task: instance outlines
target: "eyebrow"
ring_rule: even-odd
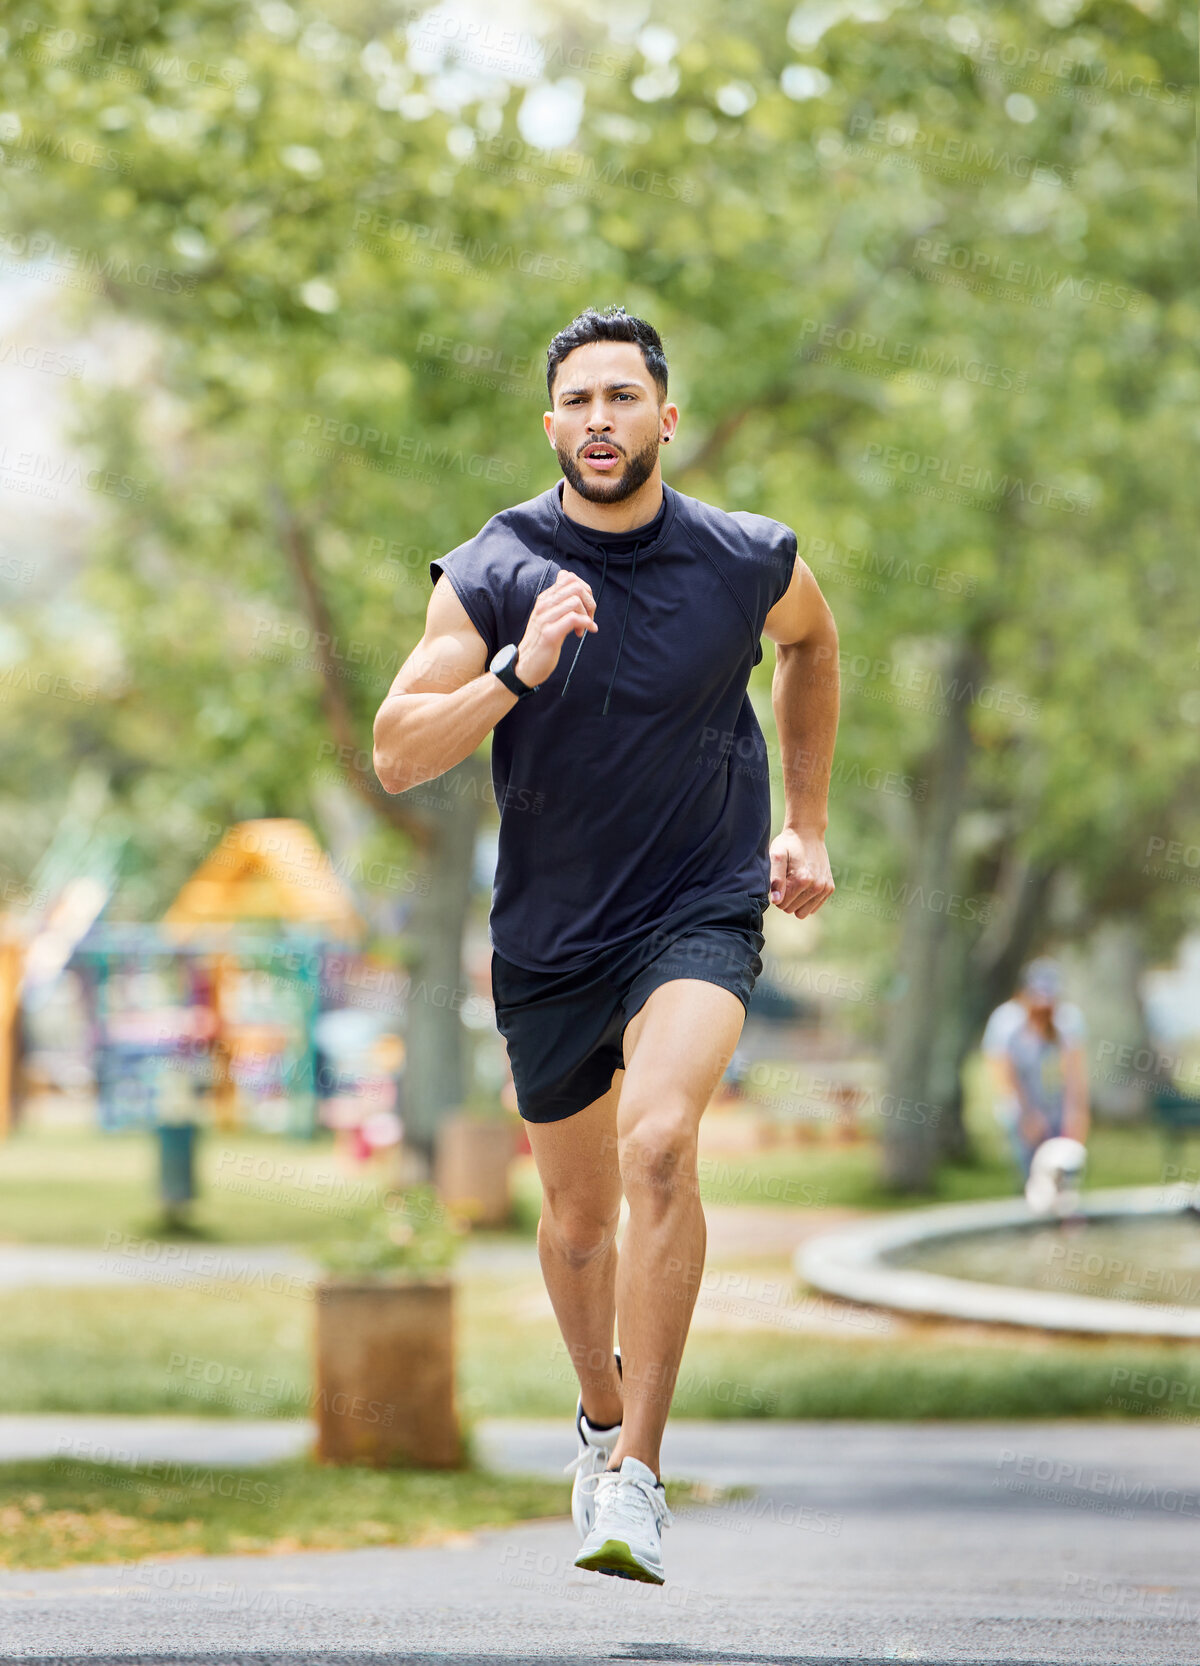
[[[603,384],[602,391],[611,392],[626,389],[642,389],[642,384],[632,381],[615,381]],[[588,393],[590,389],[581,387],[561,390],[558,397],[582,396]]]

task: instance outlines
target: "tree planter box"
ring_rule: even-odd
[[[316,1383],[317,1455],[325,1463],[442,1468],[461,1468],[464,1458],[455,1402],[453,1312],[454,1283],[448,1276],[441,1275],[403,1279],[330,1278],[319,1283],[316,1292]]]
[[[489,1117],[460,1113],[445,1119],[438,1131],[436,1145],[435,1182],[438,1193],[448,1210],[464,1215],[474,1227],[501,1228],[510,1223],[511,1209],[510,1169],[515,1150],[517,1132],[510,1117]]]

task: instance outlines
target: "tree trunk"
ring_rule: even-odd
[[[970,746],[968,711],[971,690],[978,685],[983,660],[973,642],[958,643],[950,670],[948,703],[931,766],[930,794],[917,826],[917,840],[910,865],[898,956],[898,991],[885,1042],[885,1068],[890,1114],[884,1117],[882,1147],[884,1185],[895,1191],[927,1190],[938,1155],[938,1121],[948,1113],[930,1096],[939,1030],[950,992],[948,938],[952,922],[946,908],[931,905],[935,896],[952,889],[955,835],[966,794]]]
[[[472,992],[463,968],[462,947],[469,906],[476,837],[490,793],[488,765],[475,755],[438,778],[399,795],[426,826],[421,849],[421,884],[417,887],[406,933],[413,949],[405,1024],[406,1052],[403,1119],[406,1141],[431,1166],[437,1128],[444,1114],[459,1108],[470,1089],[468,1046],[460,1011]]]

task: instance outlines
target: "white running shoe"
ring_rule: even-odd
[[[577,1408],[576,1427],[580,1443],[580,1452],[565,1468],[566,1473],[575,1472],[571,1501],[573,1519],[582,1540],[587,1537],[595,1520],[595,1498],[594,1489],[598,1476],[605,1471],[620,1436],[622,1426],[618,1424],[608,1429],[595,1430],[582,1412]]]
[[[572,1492],[572,1516],[582,1539],[586,1538],[592,1527],[595,1515],[594,1478],[604,1471],[618,1441],[621,1431],[621,1423],[602,1429],[596,1429],[584,1415],[581,1395],[577,1402],[576,1427],[580,1448],[578,1455],[564,1467],[564,1473],[576,1472]],[[614,1350],[619,1377],[622,1369],[619,1348]]]
[[[650,1467],[628,1455],[618,1470],[604,1470],[595,1483],[596,1515],[594,1524],[573,1565],[603,1574],[661,1585],[665,1582],[661,1546],[661,1528],[673,1524],[673,1516],[666,1503],[665,1489]]]

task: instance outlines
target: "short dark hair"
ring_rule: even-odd
[[[662,342],[657,331],[643,319],[627,314],[623,306],[615,305],[600,312],[589,306],[552,339],[547,352],[547,394],[553,404],[553,385],[558,368],[569,353],[580,346],[597,341],[628,341],[639,346],[648,369],[658,389],[660,401],[666,399],[668,388],[668,366]]]

